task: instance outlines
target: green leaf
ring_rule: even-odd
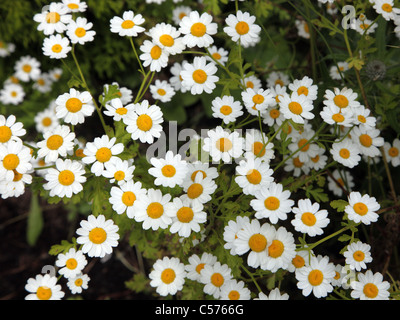
[[[335,209],[339,212],[344,212],[345,208],[348,204],[348,202],[344,200],[340,200],[340,199],[338,200],[334,200],[330,202],[330,206],[334,209]]]
[[[42,231],[44,222],[43,221],[42,211],[39,203],[39,199],[37,195],[36,194],[32,194],[27,224],[27,233],[26,235],[28,244],[31,246],[35,245]]]
[[[62,240],[61,243],[62,244],[57,244],[50,247],[49,254],[55,256],[61,253],[66,253],[70,249],[76,246],[76,238],[74,238],[73,237],[72,242],[70,242],[66,240]]]

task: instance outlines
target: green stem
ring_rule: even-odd
[[[144,69],[140,60],[134,44],[132,37],[129,37],[130,42],[136,58],[137,60],[142,73],[144,76],[145,72]]]
[[[331,234],[316,242],[308,245],[306,249],[308,250],[312,250],[319,245],[328,240],[334,237],[335,237],[340,234],[349,229],[350,229],[350,226],[347,226]],[[299,251],[304,250],[304,248],[303,248]]]
[[[255,285],[259,291],[259,292],[263,292],[262,291],[260,287],[250,271],[247,268],[242,265],[241,266],[241,267],[249,276],[252,280]]]

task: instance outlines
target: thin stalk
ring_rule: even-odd
[[[142,73],[144,76],[145,72],[144,69],[140,60],[134,44],[132,37],[129,37],[132,48],[134,52],[135,56],[137,60]]]

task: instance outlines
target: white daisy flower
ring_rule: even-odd
[[[335,87],[333,91],[328,89],[325,92],[323,103],[327,106],[329,106],[333,105],[338,107],[341,109],[349,108],[351,109],[356,108],[360,106],[360,102],[356,101],[358,94],[351,89],[346,87],[342,88],[343,89],[336,88]]]
[[[187,163],[185,160],[182,160],[182,156],[179,154],[174,155],[172,151],[168,151],[164,158],[151,158],[150,161],[153,167],[148,170],[149,174],[155,177],[154,185],[167,187],[174,188],[176,185],[181,186],[188,172]]]
[[[68,159],[63,160],[58,158],[55,163],[56,168],[49,168],[45,176],[45,180],[48,182],[43,185],[43,189],[51,191],[49,192],[50,197],[57,196],[61,198],[64,197],[71,198],[73,194],[77,194],[83,190],[82,184],[86,182],[85,171],[81,163],[77,161],[75,161]]]
[[[238,281],[234,279],[227,281],[220,287],[220,300],[250,300],[251,298],[251,292],[246,286],[245,288],[245,283],[242,281]]]
[[[15,178],[16,173],[21,174],[27,173],[28,171],[32,169],[31,159],[32,157],[31,153],[31,149],[23,145],[22,140],[11,140],[5,144],[0,144],[0,180],[11,181]]]
[[[340,142],[334,142],[330,151],[332,155],[334,160],[348,168],[352,168],[358,165],[361,159],[359,146],[350,139],[345,139]]]
[[[103,135],[103,136],[95,138],[93,142],[88,142],[85,147],[83,152],[86,156],[81,161],[86,164],[91,164],[91,172],[98,176],[102,175],[102,174],[105,169],[105,163],[112,162],[116,159],[118,154],[122,153],[124,149],[124,145],[121,143],[116,143],[116,138],[114,137],[110,139],[107,135]]]
[[[258,298],[253,299],[256,300],[289,300],[289,296],[287,293],[281,294],[279,288],[274,288],[276,289],[271,290],[269,294],[270,295],[267,295],[262,292],[259,293]]]
[[[260,268],[264,270],[268,270],[274,273],[280,269],[287,269],[291,263],[292,259],[296,256],[296,247],[294,238],[293,234],[286,229],[286,228],[281,226],[277,229],[274,237],[272,241],[268,244],[267,249],[268,254],[265,260],[261,264]]]
[[[43,140],[38,142],[37,145],[38,149],[39,149],[37,154],[39,158],[44,158],[44,162],[52,162],[56,161],[60,157],[66,157],[69,151],[73,150],[74,146],[75,133],[70,131],[69,127],[65,125],[60,125],[52,130],[48,130],[43,133]]]
[[[23,101],[25,96],[25,92],[21,84],[6,84],[0,91],[0,99],[3,105],[4,104],[10,104],[17,105],[19,104]]]
[[[373,22],[374,21],[364,18],[366,19],[363,19],[357,18],[355,24],[355,30],[361,35],[374,33],[376,28],[378,27],[378,24],[376,23],[372,24]]]
[[[184,264],[177,258],[173,257],[172,258],[164,257],[163,259],[159,259],[154,263],[153,268],[149,275],[150,280],[150,286],[156,287],[156,292],[162,296],[175,295],[178,291],[182,290],[185,281],[186,273]]]
[[[286,74],[280,71],[272,71],[268,76],[266,80],[267,82],[267,86],[270,88],[275,87],[279,84],[281,88],[283,88],[289,85],[290,81],[289,80],[289,76]]]
[[[242,217],[243,216],[237,216],[236,220],[229,220],[228,223],[224,228],[223,238],[225,242],[224,247],[225,249],[230,250],[230,254],[233,255],[237,255],[234,242],[237,237],[237,233],[241,230],[242,230],[244,226],[250,223],[250,219],[246,216]]]
[[[323,109],[320,113],[320,115],[324,122],[325,122],[331,125],[336,125],[334,124],[340,125],[345,127],[349,127],[353,126],[354,122],[354,113],[352,109],[348,108],[342,109],[338,107],[335,105],[331,104],[331,105],[323,107]]]
[[[400,8],[398,8],[394,7],[394,1],[392,0],[375,0],[373,4],[373,7],[378,14],[382,15],[383,18],[388,21],[393,20],[397,19],[396,18],[400,13]]]
[[[168,212],[172,209],[169,204],[171,199],[171,195],[167,194],[163,195],[161,191],[157,189],[148,189],[146,194],[140,196],[135,203],[135,208],[134,219],[138,222],[142,222],[142,227],[144,230],[153,229],[151,230],[165,229],[171,225],[172,220]]]
[[[131,113],[135,111],[135,105],[136,104],[130,103],[124,106],[122,100],[119,98],[114,98],[106,103],[105,106],[105,110],[102,112],[106,115],[112,117],[114,121],[120,121],[124,119],[128,113]]]
[[[85,12],[87,8],[87,6],[86,2],[78,0],[62,0],[62,3],[66,6],[67,6],[70,12]]]
[[[83,274],[76,275],[78,276],[68,278],[68,280],[67,285],[70,290],[72,294],[81,294],[83,290],[88,288],[88,282],[90,281],[90,277],[88,275],[84,274]]]
[[[245,160],[241,160],[236,167],[236,174],[235,181],[242,189],[244,194],[249,195],[255,195],[257,191],[269,187],[270,183],[274,180],[272,176],[273,172],[268,163],[263,161],[259,158],[252,158]]]
[[[330,176],[327,177],[328,181],[328,189],[333,192],[333,194],[337,196],[338,197],[342,197],[343,193],[343,189],[348,191],[351,192],[353,187],[355,186],[353,176],[347,171],[340,171],[336,169],[332,172],[332,177]]]
[[[274,144],[271,142],[268,143],[269,137],[264,133],[257,129],[248,129],[245,133],[245,138],[244,157],[247,159],[259,158],[263,162],[269,163],[273,159],[275,158],[274,151]]]
[[[263,122],[263,123],[268,125],[270,127],[278,126],[278,127],[282,125],[282,124],[285,120],[284,114],[281,112],[278,104],[274,105],[276,106],[269,106],[266,111],[262,114]]]
[[[292,173],[294,177],[298,177],[303,173],[307,175],[310,171],[310,167],[305,163],[300,161],[299,156],[295,157],[293,157],[287,161],[284,167],[284,171],[288,172],[292,172]]]
[[[237,232],[237,237],[234,242],[235,251],[237,255],[243,255],[250,251],[247,257],[247,263],[250,267],[257,268],[262,265],[266,260],[268,254],[267,249],[272,242],[275,236],[276,230],[273,226],[268,223],[264,223],[261,226],[259,220],[254,219],[249,222],[243,225],[241,230]]]
[[[68,24],[66,33],[69,38],[73,44],[79,43],[79,44],[83,45],[87,42],[90,42],[94,40],[94,37],[96,33],[94,30],[89,30],[93,27],[93,23],[87,21],[87,19],[83,17],[77,17],[75,21],[73,20]]]
[[[142,52],[139,57],[143,62],[143,67],[150,66],[150,71],[155,72],[160,72],[162,68],[165,68],[168,64],[169,54],[163,49],[150,40],[145,40],[140,47],[140,51]]]
[[[215,63],[211,62],[207,63],[207,59],[204,57],[195,57],[192,63],[186,63],[182,65],[183,68],[180,74],[182,78],[182,86],[190,90],[191,94],[194,95],[203,93],[203,91],[209,94],[213,92],[216,87],[216,83],[220,78],[214,74],[218,71]]]
[[[241,156],[243,152],[244,143],[244,139],[240,136],[238,132],[234,131],[235,132],[225,131],[221,126],[217,126],[214,130],[208,130],[207,134],[208,136],[204,140],[203,150],[209,153],[212,158],[213,162],[220,162],[221,160],[226,163],[230,162],[233,158],[235,159]]]
[[[353,120],[353,124],[354,124],[360,127],[366,127],[366,129],[372,129],[376,127],[376,123],[377,121],[376,117],[372,116],[370,110],[365,107],[365,106],[361,105],[360,107],[354,109],[353,112],[354,115]]]
[[[208,265],[212,266],[212,265],[217,262],[217,257],[212,254],[205,252],[204,251],[200,257],[196,254],[192,254],[188,259],[188,264],[184,266],[187,273],[187,278],[194,281],[199,281],[201,276],[201,270],[205,267],[203,266]]]
[[[396,167],[400,165],[400,140],[397,138],[395,138],[392,143],[386,142],[384,144],[384,149],[387,161],[392,164],[393,167]]]
[[[37,80],[36,79],[32,86],[32,87],[42,93],[46,93],[50,91],[52,86],[52,80],[49,74],[47,73],[42,73]]]
[[[239,9],[235,14],[231,14],[224,20],[227,25],[223,30],[226,34],[231,37],[232,41],[236,42],[239,41],[242,46],[246,48],[254,45],[259,42],[260,38],[259,34],[261,31],[261,27],[255,23],[256,17],[251,15],[247,12],[243,12]]]
[[[196,202],[202,204],[204,204],[208,202],[212,199],[212,195],[215,191],[217,187],[216,183],[211,178],[207,177],[204,178],[202,173],[198,172],[195,177],[195,180],[187,179],[184,182],[182,186],[185,193],[182,195],[182,199],[187,199],[191,202]]]
[[[297,19],[295,21],[295,25],[297,29],[298,33],[299,36],[305,39],[310,39],[310,33],[309,26],[308,22],[302,19],[301,20]]]
[[[134,11],[130,10],[123,13],[122,17],[114,16],[110,21],[110,28],[111,32],[116,33],[120,36],[137,37],[139,33],[140,33],[146,30],[141,25],[146,21],[141,14],[134,15]]]
[[[18,197],[25,193],[26,187],[27,184],[31,184],[32,183],[32,179],[31,170],[27,173],[22,174],[18,173],[15,169],[14,174],[14,178],[12,181],[0,180],[0,192],[2,199],[6,199],[10,197]]]
[[[380,135],[380,130],[375,128],[371,129],[367,128],[363,126],[361,127],[354,127],[352,132],[351,137],[355,143],[359,146],[360,152],[364,155],[371,157],[379,156],[381,153],[379,148],[384,145],[384,139],[378,135]]]
[[[200,172],[202,175],[203,179],[207,178],[207,177],[213,180],[217,178],[219,174],[218,173],[217,168],[213,167],[210,166],[209,163],[204,163],[200,161],[196,161],[192,163],[190,162],[187,163],[188,172],[185,180],[188,180],[194,182],[197,174]]]
[[[189,15],[192,10],[190,7],[186,6],[176,6],[172,11],[172,19],[175,24],[175,25],[179,26],[180,23],[183,18],[184,17]]]
[[[25,135],[26,131],[23,127],[23,123],[21,122],[16,122],[16,118],[15,115],[10,114],[7,118],[3,115],[0,115],[0,144],[4,144],[12,140],[16,140],[20,139],[20,137]]]
[[[317,85],[313,85],[313,79],[310,78],[306,76],[304,76],[301,80],[297,79],[290,83],[288,87],[292,92],[297,92],[298,95],[304,95],[309,99],[313,101],[317,99],[318,93],[318,87]]]
[[[327,164],[328,157],[323,153],[325,153],[325,149],[319,146],[318,147],[318,153],[315,157],[311,157],[310,160],[307,164],[310,168],[317,171],[323,169]]]
[[[118,241],[120,237],[118,233],[119,227],[110,219],[106,220],[104,215],[100,215],[96,217],[93,215],[89,215],[87,220],[82,220],[79,227],[76,232],[78,236],[77,243],[83,245],[81,251],[91,257],[96,257],[103,258],[107,254],[111,254],[113,249],[111,248],[118,246]]]
[[[207,60],[211,62],[215,62],[215,60],[223,65],[228,61],[228,58],[229,52],[223,48],[218,48],[218,47],[214,45],[208,48],[207,48],[209,53],[211,56],[211,57],[207,55],[206,58]]]
[[[80,274],[84,268],[87,264],[86,258],[82,251],[78,250],[78,252],[75,248],[71,248],[65,254],[63,253],[58,254],[55,264],[60,268],[58,272],[66,278],[73,278]]]
[[[348,219],[353,221],[357,223],[363,223],[368,225],[372,222],[376,222],[379,216],[377,212],[380,208],[380,204],[376,201],[375,197],[371,197],[367,194],[361,195],[361,193],[353,191],[349,194],[348,199],[349,204],[345,208],[345,212],[348,216]]]
[[[250,88],[257,92],[258,91],[261,89],[262,89],[262,84],[260,79],[258,79],[255,75],[252,75],[245,77],[242,82],[243,84],[246,88]]]
[[[55,67],[48,71],[50,78],[53,82],[55,82],[59,81],[62,75],[64,69]]]
[[[329,257],[325,256],[325,257],[319,255],[316,257],[312,256],[309,265],[302,268],[296,270],[295,276],[297,280],[297,287],[302,290],[302,294],[306,297],[312,292],[316,298],[321,298],[326,297],[329,293],[333,291],[333,286],[330,284],[335,275],[335,265],[329,261]]]
[[[38,79],[41,73],[40,67],[41,65],[39,61],[35,58],[28,55],[24,56],[17,60],[14,67],[15,71],[15,75],[19,80],[23,82],[27,82],[30,80],[34,80]]]
[[[206,264],[200,273],[200,278],[199,282],[204,284],[203,292],[207,294],[212,296],[216,299],[220,298],[221,294],[221,288],[223,284],[227,282],[233,278],[231,270],[227,264],[222,264],[218,261],[212,265]]]
[[[367,268],[366,263],[372,262],[371,252],[370,251],[371,247],[369,244],[363,243],[360,241],[356,241],[358,242],[353,242],[348,245],[345,252],[342,255],[346,258],[345,263],[350,266],[351,269],[358,271],[360,271]]]
[[[215,40],[211,37],[217,33],[217,23],[212,22],[213,18],[211,15],[205,12],[200,15],[197,11],[191,11],[188,15],[183,17],[179,24],[180,27],[179,30],[183,36],[182,40],[185,45],[190,48],[197,46],[200,48],[209,47]]]
[[[158,100],[164,103],[171,101],[172,97],[176,94],[172,86],[165,80],[161,81],[157,79],[154,85],[150,85],[150,93],[151,93],[154,100]]]
[[[216,118],[221,118],[226,125],[232,122],[235,122],[237,118],[243,115],[242,106],[239,101],[235,101],[233,96],[226,96],[221,97],[217,97],[210,103],[212,104],[211,108],[213,112],[212,116]]]
[[[338,65],[334,65],[330,67],[329,72],[330,77],[334,80],[341,80],[344,75],[344,71],[345,73],[348,69],[349,71],[349,66],[347,62],[343,61],[341,61],[336,64]]]
[[[294,207],[292,210],[295,216],[291,223],[297,232],[305,233],[311,237],[323,234],[323,229],[329,224],[330,220],[328,217],[328,211],[324,209],[320,209],[320,206],[318,202],[312,203],[310,199],[299,199],[298,202],[298,207]]]
[[[61,36],[60,34],[55,34],[57,35],[52,35],[47,38],[44,39],[42,48],[44,56],[48,56],[53,59],[57,59],[66,58],[69,51],[71,51],[70,42],[68,38],[66,37]]]
[[[172,199],[171,206],[171,210],[168,210],[167,214],[172,218],[172,224],[169,229],[171,233],[177,233],[181,237],[188,238],[192,232],[200,232],[200,224],[204,224],[207,219],[207,215],[205,211],[203,211],[203,205],[200,203],[196,203],[188,200],[181,197]]]
[[[294,201],[290,199],[291,194],[289,190],[283,190],[282,184],[271,182],[268,188],[263,188],[258,190],[255,194],[255,199],[250,200],[250,204],[255,211],[256,211],[255,216],[258,219],[268,218],[272,224],[276,224],[280,220],[287,220],[287,214],[291,212]]]
[[[117,157],[114,161],[105,163],[105,169],[102,174],[105,177],[109,179],[111,183],[117,183],[119,186],[133,179],[133,173],[135,169],[135,165],[131,164],[129,160],[123,160]]]
[[[0,40],[0,57],[6,57],[8,56],[15,51],[15,47],[16,47],[14,43],[7,43],[3,41]]]
[[[115,82],[112,82],[111,85],[113,86],[117,86],[118,91],[116,93],[117,97],[115,98],[119,98],[121,101],[123,105],[129,104],[133,99],[132,90],[129,89],[125,87],[120,86],[119,83]],[[111,84],[105,84],[103,87],[104,92],[108,92],[110,85]],[[103,96],[105,95],[103,92]]]
[[[55,100],[56,108],[55,110],[57,118],[62,119],[65,123],[69,123],[73,125],[84,123],[86,117],[91,116],[95,109],[93,103],[91,94],[87,91],[80,92],[71,87],[69,93],[65,93],[61,95]]]
[[[61,300],[65,294],[62,290],[61,284],[57,284],[57,277],[47,274],[41,275],[43,274],[39,274],[34,278],[29,278],[25,286],[25,290],[30,293],[25,297],[25,300]]]
[[[163,22],[157,24],[149,30],[148,35],[152,38],[154,43],[163,49],[169,54],[172,55],[180,54],[186,48],[180,36],[180,32],[173,26],[169,24]]]
[[[316,116],[312,113],[313,107],[312,102],[304,95],[299,95],[296,91],[290,95],[288,94],[284,95],[279,98],[280,102],[279,101],[280,110],[283,114],[286,119],[291,119],[294,123],[304,124],[306,120],[311,120]]]
[[[182,80],[183,80],[180,74],[183,69],[183,65],[188,62],[184,59],[181,63],[177,62],[174,62],[174,63],[170,69],[170,71],[172,75],[169,81],[175,90],[184,93],[189,90],[189,89],[183,86],[182,85]]]
[[[351,282],[351,288],[353,289],[350,294],[352,298],[356,299],[365,300],[389,300],[390,294],[389,290],[390,288],[390,284],[388,281],[384,281],[382,274],[378,272],[374,273],[370,270],[368,270],[364,273],[359,273],[356,281]]]
[[[298,152],[298,156],[300,161],[305,163],[307,162],[312,158],[317,156],[319,152],[319,147],[317,143],[314,143],[312,139],[315,133],[313,130],[308,130],[299,134],[299,135],[295,142],[288,145],[288,149],[293,153],[299,150]]]
[[[135,218],[136,204],[138,199],[146,194],[147,190],[142,188],[142,184],[140,181],[134,182],[130,180],[122,185],[111,187],[110,194],[109,202],[111,203],[113,209],[117,214],[121,214],[125,213],[131,219]]]
[[[37,31],[42,31],[46,35],[51,35],[56,32],[57,33],[63,33],[67,28],[67,24],[72,20],[72,16],[70,13],[69,15],[70,9],[61,2],[52,2],[40,13],[35,14],[33,18],[34,21],[40,23],[37,27]]]
[[[267,108],[275,103],[275,98],[270,90],[271,89],[260,89],[257,91],[251,88],[247,88],[246,90],[241,92],[242,99],[245,106],[247,110],[251,115],[258,116],[259,112],[262,114],[267,110]]]
[[[296,255],[295,256],[292,260],[287,269],[290,272],[296,272],[297,269],[300,269],[308,265],[312,256],[314,255],[312,251],[306,250],[298,250],[300,251],[296,251]]]

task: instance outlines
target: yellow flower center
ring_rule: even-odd
[[[194,182],[195,180],[195,176],[196,178],[197,173],[201,172],[203,177],[203,179],[207,177],[207,174],[202,170],[197,170],[193,172],[191,176],[191,180]]]
[[[280,79],[278,79],[275,81],[275,85],[280,85],[282,88],[284,86],[284,82]]]
[[[193,220],[194,214],[193,210],[189,207],[181,207],[177,212],[177,217],[180,222],[184,223],[188,223]]]
[[[32,66],[28,64],[24,64],[22,68],[24,72],[28,73],[32,70]]]
[[[204,268],[205,264],[206,263],[199,263],[196,267],[196,269],[195,267],[196,272],[200,274],[201,270]]]
[[[257,252],[259,252],[264,251],[267,245],[267,240],[264,235],[258,233],[251,236],[248,242],[248,244],[251,250]]]
[[[216,147],[219,151],[223,152],[227,152],[232,149],[233,145],[230,139],[226,138],[220,138],[216,143]]]
[[[342,148],[339,152],[340,157],[342,157],[344,159],[348,159],[350,156],[350,151],[348,149],[344,148]]]
[[[296,102],[292,101],[294,102],[290,102],[288,108],[289,106],[289,110],[294,114],[299,115],[302,113],[303,109],[300,103]]]
[[[133,205],[133,204],[136,200],[136,195],[131,191],[125,191],[122,196],[122,200],[123,204],[124,204],[129,207]]]
[[[303,95],[308,96],[309,91],[307,87],[303,86],[299,87],[297,91],[298,95],[305,94]]]
[[[150,218],[154,219],[158,219],[159,218],[163,215],[164,211],[164,208],[161,203],[155,202],[152,203],[151,202],[147,208],[147,214]]]
[[[164,96],[166,93],[167,92],[163,89],[161,88],[157,90],[157,92],[160,96]]]
[[[71,258],[67,260],[66,263],[66,267],[71,270],[73,270],[77,267],[78,263],[76,259],[75,258]]]
[[[75,152],[75,155],[78,157],[82,158],[86,156],[84,153],[82,148],[78,148]]]
[[[383,9],[381,10],[385,10],[384,11],[389,13],[392,12],[393,8],[390,4],[386,3],[384,3],[381,8]]]
[[[66,102],[66,107],[69,112],[74,113],[75,113],[81,110],[82,106],[82,101],[77,98],[71,97],[73,98],[69,98]]]
[[[217,60],[221,59],[221,55],[217,52],[216,52],[212,54],[212,57],[216,60]]]
[[[162,53],[162,51],[160,47],[156,45],[155,46],[154,45],[150,51],[150,54],[152,59],[155,60],[159,59]]]
[[[73,172],[69,170],[64,170],[60,172],[58,178],[60,184],[64,186],[68,186],[72,184],[75,180],[75,176]]]
[[[200,37],[204,36],[204,35],[206,32],[206,27],[203,23],[199,22],[195,23],[191,26],[191,33],[193,36]]]
[[[149,115],[145,114],[143,114],[139,116],[136,121],[138,129],[142,131],[148,131],[152,128],[153,124],[153,120],[152,119]]]
[[[399,155],[399,151],[398,148],[394,147],[392,147],[388,150],[388,154],[392,157],[397,157]]]
[[[301,268],[305,265],[305,261],[303,257],[299,255],[296,255],[292,260],[292,264],[297,268]]]
[[[366,297],[370,298],[374,298],[378,295],[379,291],[378,287],[374,284],[372,283],[368,283],[364,286],[363,290],[363,294],[364,293]]]
[[[176,168],[172,165],[165,165],[161,170],[163,175],[168,178],[173,177],[176,173]]]
[[[280,201],[277,197],[273,196],[271,196],[264,200],[264,202],[265,208],[272,211],[277,210],[280,206]]]
[[[224,277],[219,273],[214,273],[211,277],[211,283],[215,286],[217,287],[221,287],[223,285],[224,281]]]
[[[82,286],[83,282],[84,281],[80,278],[79,278],[74,281],[76,282],[74,282],[77,287],[78,287]]]
[[[358,115],[357,119],[362,123],[366,123],[366,118],[362,115]]]
[[[271,109],[269,113],[271,118],[273,119],[277,119],[280,115],[280,111],[277,109]]]
[[[23,176],[23,174],[21,174],[14,169],[13,172],[14,172],[14,176],[13,181],[16,182],[21,180]]]
[[[103,148],[98,149],[95,156],[96,156],[97,161],[104,163],[110,160],[112,154],[110,149],[106,147],[101,147]]]
[[[199,197],[203,192],[203,187],[201,184],[197,183],[192,183],[194,184],[191,184],[187,191],[187,194],[190,199],[195,199]]]
[[[105,230],[104,229],[99,227],[94,227],[89,233],[89,239],[92,243],[96,244],[100,244],[104,242],[107,238],[107,234]]]
[[[126,20],[122,22],[121,27],[124,29],[130,29],[134,27],[135,25],[133,21],[131,20]]]
[[[20,161],[19,157],[15,154],[9,154],[5,156],[3,160],[3,167],[7,170],[13,170],[17,168],[20,162]]]
[[[338,113],[336,115],[335,113],[332,117],[332,119],[336,122],[340,123],[344,121],[345,119],[345,118],[342,114]]]
[[[280,240],[274,239],[271,244],[268,248],[268,252],[269,256],[273,258],[277,258],[281,256],[284,251],[284,245]]]
[[[304,139],[300,139],[298,143],[298,148],[301,149],[302,152],[306,152],[309,149],[310,145],[311,144],[307,144],[308,140],[303,138]]]
[[[122,181],[125,177],[125,172],[120,170],[118,172],[117,170],[114,174],[114,176],[115,180],[120,181]]]
[[[122,115],[128,114],[127,113],[127,109],[123,107],[119,108],[117,108],[116,111],[117,114]]]
[[[359,215],[363,216],[367,214],[368,212],[368,208],[364,203],[360,202],[359,202],[353,205],[353,207],[354,211]]]
[[[254,83],[251,81],[247,81],[246,84],[246,88],[254,88]]]
[[[202,84],[207,80],[207,75],[205,71],[201,69],[198,69],[194,71],[192,75],[193,80],[197,83]]]
[[[293,159],[293,164],[296,168],[300,168],[305,164],[299,160],[299,157],[297,157]]]
[[[365,147],[370,147],[372,144],[372,138],[367,134],[362,134],[361,136],[360,134],[359,140],[361,144]]]
[[[170,268],[166,268],[168,269],[163,270],[161,274],[161,279],[165,284],[169,284],[173,282],[175,280],[176,276],[176,274],[174,270]]]
[[[252,100],[255,104],[259,104],[263,103],[265,99],[264,98],[262,95],[258,94],[257,94],[253,96]]]
[[[37,80],[37,83],[42,86],[46,84],[44,83],[46,83],[44,79],[40,78]]]
[[[60,17],[59,13],[55,12],[49,12],[48,14],[47,12],[46,18],[46,22],[49,23],[56,23],[60,21]]]
[[[179,15],[179,19],[181,20],[186,16],[188,15],[184,12],[181,12]]]
[[[244,22],[245,21],[241,21],[237,23],[235,27],[236,31],[239,35],[243,35],[248,33],[249,31],[249,27],[248,23]]]
[[[51,50],[56,53],[60,53],[62,50],[62,46],[60,44],[56,44],[52,46]]]
[[[311,160],[312,162],[317,163],[319,161],[320,157],[321,156],[317,155],[316,156],[311,158]]]
[[[56,150],[60,148],[62,146],[63,142],[63,138],[59,135],[55,134],[55,135],[50,136],[47,140],[46,146],[47,144],[48,149],[52,150]]]
[[[84,28],[80,27],[78,27],[75,31],[75,35],[78,37],[84,37],[86,34],[86,30]]]
[[[313,270],[309,273],[308,278],[309,283],[313,286],[317,286],[321,284],[322,283],[324,278],[323,273],[319,270],[315,269],[317,270]]]
[[[42,119],[42,125],[45,127],[47,127],[51,125],[52,123],[52,119],[50,117],[46,117]]]
[[[260,183],[262,179],[262,175],[261,174],[258,170],[254,169],[252,169],[248,171],[246,175],[247,180],[252,184],[256,185]]]
[[[165,35],[160,36],[159,40],[161,44],[165,46],[170,47],[174,45],[174,38],[171,36],[167,34],[163,34]]]
[[[233,290],[229,292],[228,296],[229,300],[239,300],[240,296],[240,293],[238,291],[234,290]]]
[[[364,260],[365,259],[365,255],[364,252],[360,251],[362,250],[358,250],[353,253],[353,257],[355,261],[360,262]]]
[[[224,115],[226,116],[232,113],[232,109],[231,107],[227,105],[224,105],[220,108],[220,112]]]
[[[0,143],[4,143],[10,140],[12,133],[11,129],[7,126],[1,126],[0,129]]]
[[[51,298],[52,294],[52,290],[49,288],[45,286],[40,286],[37,290],[36,294],[39,300],[49,300]]]
[[[316,221],[316,219],[315,215],[310,212],[306,212],[302,214],[301,219],[304,224],[308,226],[312,226],[315,225]]]
[[[74,10],[79,9],[79,5],[75,3],[70,3],[67,5],[70,9]]]
[[[340,95],[336,95],[333,100],[336,105],[340,108],[346,108],[348,106],[349,102],[349,100],[344,95],[338,94]]]

